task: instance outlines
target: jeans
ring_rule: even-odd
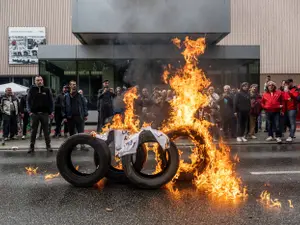
[[[4,138],[8,138],[9,135],[11,139],[13,137],[14,137],[16,133],[17,129],[17,116],[15,115],[9,115],[3,114],[3,136]]]
[[[268,131],[268,136],[272,137],[275,129],[276,137],[280,137],[282,136],[282,132],[280,124],[280,112],[267,112],[266,114],[267,118],[268,126],[269,124]]]
[[[296,126],[296,122],[297,110],[289,110],[287,113],[290,126],[290,137],[294,138],[293,137],[295,136]]]
[[[47,148],[48,147],[50,147],[50,141],[51,143],[49,132],[49,128],[48,130],[49,124],[49,114],[47,113],[35,113],[31,115],[32,121],[32,126],[31,141],[30,145],[33,146],[35,145],[36,137],[38,130],[39,124],[40,122],[41,128],[41,129],[44,133],[44,136]]]
[[[249,113],[248,111],[246,112],[238,112],[238,128],[237,137],[242,137],[246,135],[246,133],[248,125],[249,119]]]
[[[75,134],[76,134],[76,130],[78,133],[84,133],[84,123],[85,123],[83,119],[79,116],[74,116],[72,117],[67,119],[68,125],[68,127],[70,135],[71,136]]]
[[[26,136],[27,132],[27,128],[29,121],[29,115],[26,111],[24,114],[23,123],[23,136]]]

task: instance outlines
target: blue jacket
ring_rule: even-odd
[[[72,116],[71,99],[70,93],[66,93],[64,97],[64,100],[62,106],[62,112],[63,118],[71,118]],[[83,96],[81,94],[77,93],[79,95],[78,102],[80,116],[83,120],[83,118],[88,116],[88,112],[87,103]]]

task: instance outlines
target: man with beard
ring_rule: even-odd
[[[63,103],[65,95],[68,91],[68,87],[69,86],[65,85],[62,90],[62,93],[57,96],[55,102],[55,122],[56,124],[55,133],[53,137],[61,137],[61,128],[64,117],[63,119],[63,111],[62,113],[63,107]],[[67,123],[64,123],[64,137],[67,137],[68,130]]]
[[[113,99],[115,96],[115,95],[112,88],[109,88],[109,81],[107,80],[106,79],[103,83],[103,88],[98,91],[98,98],[97,103],[98,117],[97,132],[100,132],[105,123],[106,119],[113,116]]]
[[[31,87],[27,96],[27,110],[32,120],[32,130],[31,134],[30,147],[28,153],[33,153],[35,149],[34,148],[39,123],[41,123],[41,127],[43,131],[46,144],[47,151],[51,152],[53,151],[50,144],[51,143],[49,131],[49,117],[52,118],[54,117],[53,110],[53,99],[52,94],[49,88],[44,87],[43,77],[39,76],[35,76],[35,84]]]
[[[76,131],[79,133],[83,133],[84,131],[84,121],[86,121],[87,120],[88,112],[86,101],[82,95],[78,93],[76,81],[71,81],[69,82],[70,92],[65,94],[63,104],[63,108],[62,113],[64,118],[64,122],[67,122],[70,135],[70,136],[74,135]]]
[[[249,120],[249,115],[251,107],[250,96],[248,92],[249,88],[249,83],[245,82],[241,84],[241,88],[239,92],[235,95],[234,104],[234,115],[238,118],[238,123],[237,142],[247,142],[247,140],[245,137],[246,128],[247,128]]]

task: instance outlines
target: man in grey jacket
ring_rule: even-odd
[[[19,113],[19,102],[17,98],[13,95],[12,90],[9,86],[5,91],[5,95],[1,100],[0,108],[3,115],[3,137],[5,141],[8,140],[8,136],[10,135],[10,139],[13,139],[15,135],[17,132],[17,117]]]

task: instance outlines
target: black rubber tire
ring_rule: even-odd
[[[105,176],[108,179],[114,182],[121,183],[128,183],[130,182],[126,175],[125,175],[124,171],[116,168],[111,165],[110,165],[108,170]],[[138,171],[140,171],[142,170],[144,165],[147,160],[148,153],[147,152],[146,148],[145,148],[142,146],[140,146],[137,150],[136,159],[134,164],[134,168]],[[114,134],[112,130],[109,134],[106,143],[108,147],[114,140]],[[96,167],[99,163],[99,160],[97,155],[95,152],[94,156],[94,160]]]
[[[205,142],[202,136],[200,136],[198,132],[189,127],[184,127],[166,134],[173,142],[176,138],[181,137],[186,137],[191,138],[189,137],[193,136],[197,143],[197,144],[201,145],[205,144]],[[199,174],[203,173],[209,164],[209,157],[206,150],[203,151],[204,158],[203,160],[199,160],[196,167]],[[190,174],[183,173],[179,176],[178,180],[189,180],[193,179],[192,171],[192,173]]]
[[[156,189],[161,187],[171,181],[176,174],[179,166],[179,155],[178,150],[176,146],[173,142],[170,142],[170,148],[165,150],[168,154],[168,160],[165,166],[161,172],[153,175],[148,175],[144,174],[139,171],[135,170],[135,169],[132,163],[132,155],[126,155],[122,157],[122,162],[124,171],[129,180],[138,187],[148,189]],[[145,134],[145,137],[139,141],[139,145],[148,142],[157,142],[151,138],[147,139]]]
[[[58,151],[56,159],[57,163],[57,167],[61,175],[65,180],[71,184],[76,187],[91,187],[100,180],[104,177],[108,170],[110,162],[110,152],[108,147],[104,141],[97,139],[93,137],[89,134],[77,134],[68,138],[60,147]],[[71,155],[74,147],[79,144],[83,144],[90,145],[94,150],[98,156],[99,163],[94,172],[90,174],[85,174],[78,171],[74,167],[71,160]]]

